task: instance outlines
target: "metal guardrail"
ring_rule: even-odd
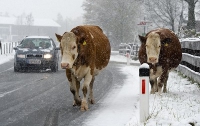
[[[4,55],[13,53],[13,47],[15,47],[20,43],[18,42],[1,42],[0,55]]]
[[[182,60],[180,64],[177,69],[179,71],[183,74],[190,78],[191,78],[199,83],[200,83],[200,39],[198,38],[189,38],[181,40],[182,56]]]
[[[129,43],[130,44],[125,43],[121,43],[119,46],[119,54],[122,55],[126,56],[128,52],[130,54],[130,58],[132,59],[136,59],[134,60],[138,59],[138,56],[139,46],[135,44]]]

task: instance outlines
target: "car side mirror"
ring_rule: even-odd
[[[17,47],[13,47],[14,50],[18,50],[18,48]]]
[[[60,47],[56,47],[55,50],[60,50]]]

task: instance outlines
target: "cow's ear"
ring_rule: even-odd
[[[141,40],[141,43],[146,43],[146,37],[138,35],[139,37],[140,42]]]
[[[172,41],[171,38],[163,38],[165,39],[161,40],[161,44],[165,44],[165,45],[170,43]]]
[[[81,33],[80,38],[80,39],[79,43],[83,44],[85,41],[85,33]]]
[[[62,36],[55,33],[55,37],[56,36],[58,42],[61,42]]]
[[[78,40],[79,43],[83,43],[85,40],[85,33],[83,32],[79,32],[81,31],[77,28],[76,28],[71,31],[77,36]]]

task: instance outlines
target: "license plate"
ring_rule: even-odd
[[[30,64],[41,64],[41,60],[37,59],[29,59],[28,62]]]

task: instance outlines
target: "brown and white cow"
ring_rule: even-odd
[[[60,43],[61,52],[62,56],[61,67],[66,70],[66,75],[70,84],[70,90],[72,93],[74,97],[74,106],[77,105],[81,105],[81,111],[83,111],[88,110],[88,106],[87,102],[88,98],[88,92],[89,94],[89,100],[92,105],[94,103],[93,90],[93,83],[95,79],[95,77],[102,69],[106,67],[109,61],[110,57],[111,49],[110,44],[108,39],[100,27],[96,26],[88,25],[84,25],[86,26],[78,26],[72,29],[71,32],[65,32],[62,36],[57,34],[56,35],[57,38]],[[83,96],[82,100],[80,99],[79,94],[80,82],[83,78],[84,79],[82,88]]]
[[[148,63],[150,67],[150,78],[151,90],[151,94],[153,94],[158,91],[159,94],[161,94],[163,85],[164,85],[163,92],[166,93],[167,91],[166,86],[167,88],[167,84],[168,76],[170,71],[178,66],[182,58],[182,53],[181,46],[179,40],[175,34],[171,30],[163,28],[159,28],[161,29],[156,29],[151,31],[147,33],[145,37],[141,36],[139,36],[139,38],[141,42],[141,46],[139,50],[139,60],[141,64],[146,63]]]

